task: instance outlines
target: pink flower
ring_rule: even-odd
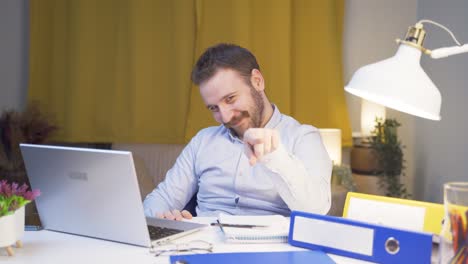
[[[24,196],[24,195],[29,187],[28,186],[25,182],[21,187],[18,188],[16,194],[20,196]]]
[[[8,184],[6,180],[2,180],[0,183],[0,217],[10,214],[33,200],[40,195],[40,191],[37,189],[28,191],[28,187],[25,183],[21,187],[16,183]]]
[[[14,195],[22,197],[30,201],[34,200],[36,197],[40,195],[40,191],[36,189],[34,190],[28,191],[29,186],[27,184],[23,184],[23,185],[19,187],[19,184],[14,182],[12,184],[8,184],[6,180],[1,180],[0,183],[0,195],[4,197],[10,197]]]
[[[6,180],[2,180],[1,182],[0,180],[0,195],[7,197],[9,197],[13,195],[12,188],[13,187],[9,184],[8,184]]]
[[[36,198],[41,194],[39,190],[37,189],[33,189],[35,190],[25,192],[23,196],[26,200],[32,201]]]
[[[11,191],[12,195],[13,195],[17,194],[18,184],[19,183],[13,182],[11,185]]]

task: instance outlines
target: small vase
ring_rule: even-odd
[[[16,236],[17,246],[20,247],[22,246],[20,241],[23,237],[24,236],[25,222],[25,206],[24,206],[16,210],[14,215],[15,217],[16,232]]]
[[[15,214],[11,214],[6,216],[0,217],[0,248],[6,247],[5,248],[7,249],[8,255],[13,255],[13,251],[11,247],[17,240],[16,229],[17,231],[16,223],[16,219]]]

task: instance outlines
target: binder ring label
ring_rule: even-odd
[[[399,242],[398,240],[393,237],[390,237],[386,240],[385,245],[385,249],[387,253],[394,255],[398,253],[400,249]]]

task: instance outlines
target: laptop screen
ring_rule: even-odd
[[[40,190],[42,194],[35,200],[42,224],[45,229],[81,235],[143,246],[149,246],[150,242],[134,165],[131,152],[41,145],[21,144],[20,146],[31,186]]]

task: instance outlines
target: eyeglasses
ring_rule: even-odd
[[[150,249],[150,253],[155,254],[155,257],[169,255],[176,255],[182,253],[211,253],[213,249],[213,245],[211,243],[201,240],[195,240],[187,243],[183,243],[179,244],[173,243],[170,242],[162,245],[158,245]]]

